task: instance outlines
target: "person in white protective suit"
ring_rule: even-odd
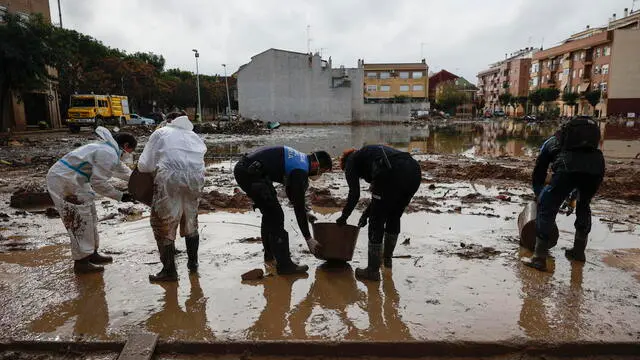
[[[196,272],[198,267],[198,248],[199,244],[198,221],[198,203],[204,184],[204,175],[205,169],[204,158],[207,148],[198,135],[193,132],[193,125],[187,116],[176,113],[172,113],[167,116],[168,123],[151,135],[138,161],[138,172],[154,174],[154,187],[150,220],[163,267],[161,271],[154,275],[149,275],[150,281],[178,281],[175,260],[175,241],[178,224],[180,228],[180,236],[185,238],[188,258],[187,267],[192,272]]]
[[[130,155],[136,148],[137,142],[133,135],[126,133],[119,133],[113,136],[105,127],[97,127],[95,131],[102,141],[81,146],[67,154],[50,168],[47,175],[47,185],[48,191],[58,211],[71,239],[71,248],[74,261],[74,272],[79,273],[101,272],[105,269],[98,264],[110,263],[113,259],[109,256],[105,256],[98,253],[99,239],[97,228],[97,215],[94,200],[98,194],[123,202],[134,202],[133,197],[129,193],[119,191],[109,183],[109,179],[115,177],[128,181],[131,171],[122,160],[126,155]]]

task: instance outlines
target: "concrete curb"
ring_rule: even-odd
[[[516,354],[567,356],[624,355],[640,355],[640,342],[582,342],[560,343],[525,342],[520,343],[511,341],[499,342],[476,342],[462,341],[456,342],[434,341],[416,341],[380,342],[352,341],[334,342],[293,340],[295,341],[241,341],[219,342],[158,342],[154,354],[205,354],[218,355],[239,354],[293,356],[331,356],[360,357],[365,356],[407,358],[430,356],[455,357],[480,357]],[[55,352],[75,351],[82,352],[120,352],[125,346],[125,341],[98,341],[84,342],[62,341],[28,341],[18,340],[0,342],[0,351],[22,351]]]

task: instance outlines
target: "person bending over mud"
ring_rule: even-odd
[[[410,154],[382,145],[367,145],[358,150],[354,149],[345,150],[341,159],[341,167],[344,171],[349,188],[348,199],[340,217],[335,221],[340,225],[344,225],[357,204],[360,197],[360,191],[359,178],[371,184],[372,200],[360,218],[358,225],[363,228],[369,221],[368,267],[364,268],[358,268],[355,272],[357,278],[379,281],[380,277],[381,256],[384,256],[384,267],[392,268],[392,257],[400,230],[400,219],[405,209],[418,189],[421,182],[421,170],[418,163]],[[384,252],[381,254],[384,239]]]
[[[177,281],[178,277],[175,262],[175,241],[178,225],[180,225],[180,236],[185,238],[188,259],[187,266],[191,272],[196,272],[198,267],[198,253],[199,242],[198,223],[198,203],[204,184],[204,175],[205,169],[204,156],[207,150],[206,146],[200,137],[193,132],[193,125],[187,116],[175,112],[167,116],[168,121],[167,125],[155,131],[150,137],[139,159],[138,170],[143,173],[151,173],[154,177],[154,187],[150,220],[163,267],[159,273],[149,276],[150,281]]]
[[[284,214],[272,182],[284,184],[287,196],[293,205],[299,227],[311,251],[315,253],[319,245],[312,237],[309,230],[308,221],[313,220],[307,212],[305,201],[305,193],[308,187],[308,180],[310,176],[317,176],[332,169],[332,159],[326,151],[317,151],[310,154],[305,154],[286,146],[274,146],[261,148],[244,156],[236,165],[234,169],[234,175],[239,187],[254,201],[254,208],[259,208],[262,214],[261,234],[265,261],[272,261],[275,256],[277,274],[285,274],[304,273],[308,270],[308,266],[295,264],[290,257],[288,234],[284,227]]]
[[[104,127],[97,127],[95,131],[102,141],[81,146],[67,154],[50,168],[47,175],[47,185],[48,191],[59,213],[70,238],[72,255],[74,262],[74,272],[79,273],[101,272],[105,269],[98,264],[109,263],[113,261],[112,257],[98,254],[99,238],[97,227],[98,220],[94,200],[98,194],[123,202],[134,202],[133,197],[114,188],[108,181],[113,176],[126,181],[130,178],[131,170],[121,161],[125,156],[133,152],[137,145],[137,141],[133,135],[126,133],[120,133],[113,135]]]
[[[585,251],[588,235],[591,229],[591,217],[590,202],[597,191],[604,177],[605,163],[602,152],[598,149],[600,138],[600,130],[597,122],[588,117],[580,116],[572,119],[561,127],[559,131],[548,139],[542,146],[532,176],[532,186],[538,202],[536,221],[536,242],[533,257],[529,259],[523,259],[524,264],[544,272],[547,268],[546,262],[549,246],[549,237],[558,212],[563,202],[574,189],[578,189],[575,226],[576,230],[573,248],[566,250],[565,254],[568,259],[582,262],[586,261]],[[544,186],[546,175],[550,164],[554,174],[549,185]]]

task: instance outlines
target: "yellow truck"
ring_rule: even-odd
[[[79,132],[81,126],[90,126],[94,127],[101,126],[108,124],[123,126],[129,121],[130,117],[128,101],[127,96],[115,95],[76,94],[71,96],[69,108],[67,114],[67,124],[71,132],[75,133]]]

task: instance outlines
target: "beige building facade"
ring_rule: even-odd
[[[59,108],[59,100],[55,82],[49,82],[47,87],[41,91],[23,94],[11,94],[5,97],[5,102],[3,107],[4,111],[2,115],[2,125],[0,132],[15,131],[24,131],[30,128],[37,128],[42,121],[50,127],[55,128],[61,127],[61,118]],[[28,18],[34,14],[41,14],[45,21],[51,22],[49,0],[0,0],[0,26],[4,23],[6,14],[16,14],[22,17]],[[51,74],[55,74],[55,69],[47,69]]]
[[[406,97],[411,99],[411,101],[427,101],[429,85],[428,66],[423,58],[422,62],[416,63],[384,63],[370,64],[364,63],[364,94],[365,102],[386,102],[397,97]]]

